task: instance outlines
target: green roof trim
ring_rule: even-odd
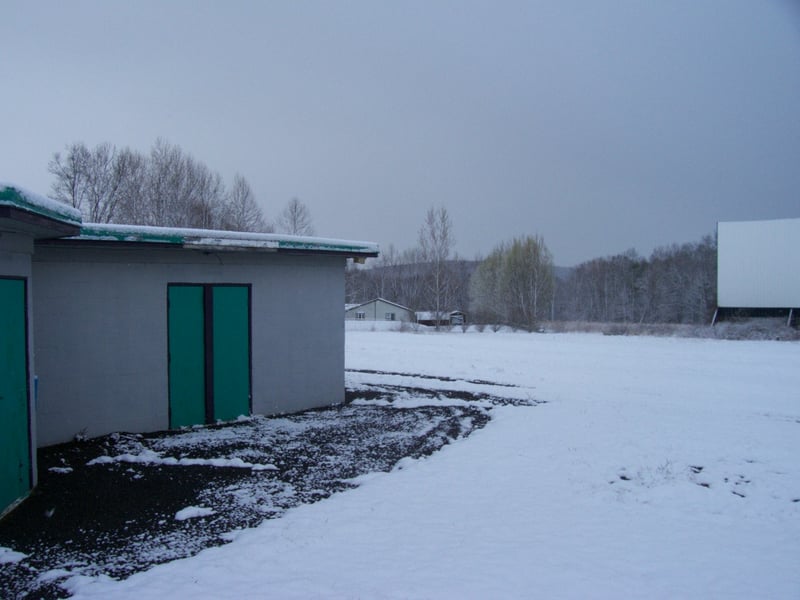
[[[80,235],[70,238],[78,240],[138,243],[154,243],[226,251],[246,250],[268,252],[284,251],[289,252],[332,253],[355,257],[375,257],[380,252],[376,243],[263,233],[176,228],[128,225],[87,223],[82,226]]]
[[[120,226],[90,223],[82,225],[80,234],[77,239],[98,241],[135,242],[148,243],[160,243],[180,245],[184,244],[185,238],[171,230],[158,231],[157,228],[147,227],[138,228],[134,226]]]
[[[34,194],[16,186],[8,184],[0,184],[0,204],[7,205],[58,221],[77,226],[81,226],[81,218],[80,211],[68,205],[46,197]]]
[[[339,252],[366,253],[377,252],[377,247],[373,250],[369,249],[369,244],[342,241],[338,243],[328,243],[325,239],[318,242],[301,241],[285,239],[277,241],[279,249],[308,250],[323,250]]]

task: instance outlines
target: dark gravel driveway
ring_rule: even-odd
[[[348,390],[344,405],[277,418],[256,417],[238,422],[175,432],[161,432],[143,435],[116,434],[39,450],[39,485],[26,501],[0,522],[0,545],[26,555],[21,561],[0,563],[0,598],[64,598],[68,594],[58,583],[77,575],[99,575],[122,578],[159,563],[190,556],[205,548],[226,543],[227,534],[238,529],[256,526],[265,519],[279,517],[287,508],[316,501],[355,486],[351,479],[370,472],[391,470],[404,457],[416,458],[431,454],[453,440],[464,437],[489,422],[492,403],[506,402],[495,396],[397,387],[360,385],[358,390]],[[427,405],[404,408],[392,402],[397,396],[431,399]],[[206,515],[181,520],[175,515],[191,506]],[[449,397],[468,401],[455,404],[440,401]]]

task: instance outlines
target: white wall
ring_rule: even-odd
[[[345,311],[345,320],[358,320],[356,315],[361,312],[365,313],[365,320],[372,321],[386,321],[386,313],[394,313],[396,321],[413,321],[413,312],[409,309],[385,301],[381,298],[353,307]]]
[[[779,220],[718,223],[718,306],[723,307],[773,308],[800,308],[800,272],[797,267],[800,262],[800,218]]]
[[[39,378],[38,434],[40,447],[71,440],[80,431],[91,437],[117,431],[145,432],[168,428],[167,291],[168,283],[231,283],[252,285],[252,403],[254,414],[290,413],[344,401],[344,325],[340,314],[344,301],[344,257],[246,252],[201,252],[179,248],[105,247],[54,244],[37,246],[33,259],[36,361]]]

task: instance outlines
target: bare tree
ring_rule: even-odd
[[[206,165],[185,152],[181,148],[159,138],[151,149],[148,165],[146,182],[143,188],[149,213],[145,220],[145,224],[173,227],[189,227],[213,229],[221,227],[225,204],[225,187],[220,175],[211,171]]]
[[[425,299],[433,310],[437,329],[445,311],[451,307],[450,303],[452,299],[452,280],[449,261],[455,241],[452,235],[452,224],[447,209],[442,206],[438,208],[429,207],[424,223],[419,232],[419,241],[420,257],[426,268],[426,290]]]
[[[125,148],[117,153],[117,167],[121,174],[121,184],[118,191],[119,197],[118,203],[113,216],[113,221],[118,223],[145,224],[147,213],[147,199],[144,193],[147,175],[148,162],[146,156],[129,148]]]
[[[125,200],[138,162],[134,153],[128,149],[120,150],[108,143],[101,143],[91,150],[82,143],[74,143],[66,147],[65,154],[55,153],[49,164],[48,170],[57,178],[51,187],[56,198],[80,210],[87,221],[99,223],[114,222]]]
[[[237,173],[234,178],[233,185],[228,193],[224,213],[222,227],[226,229],[257,232],[272,232],[273,228],[266,221],[260,208],[256,202],[251,187],[245,178]]]
[[[192,194],[187,198],[188,216],[187,225],[194,228],[211,229],[218,229],[222,227],[226,204],[226,198],[224,182],[219,174],[211,171],[207,166],[192,159],[186,174],[190,179],[189,183]]]
[[[118,191],[121,185],[124,174],[115,169],[116,149],[107,143],[101,143],[91,152],[87,172],[87,187],[88,215],[89,221],[98,223],[112,221],[114,212],[119,199]]]
[[[282,233],[286,233],[291,235],[314,236],[314,230],[309,210],[306,205],[296,198],[292,198],[278,218],[278,228]]]
[[[243,177],[237,175],[230,195],[226,191],[222,177],[179,147],[159,138],[146,156],[126,148],[120,150],[106,142],[90,150],[84,143],[72,143],[63,153],[55,153],[49,164],[49,171],[56,177],[52,187],[55,197],[81,210],[85,219],[94,222],[120,222],[134,224],[215,229],[224,227],[260,231],[269,230],[253,197],[252,191]]]
[[[425,287],[425,275],[426,271],[422,262],[421,252],[419,248],[415,247],[404,251],[400,256],[396,278],[399,281],[396,285],[398,292],[398,302],[406,306],[418,309],[425,308],[426,301],[423,299]]]
[[[430,299],[431,266],[422,259],[421,251],[418,246],[399,253],[391,243],[381,254],[380,258],[370,260],[368,266],[347,268],[346,277],[346,295],[349,303],[364,302],[378,297],[382,297],[415,310],[429,310],[433,304]],[[445,308],[463,309],[470,305],[467,294],[470,277],[478,263],[454,259],[447,262],[450,281],[450,294]]]
[[[186,163],[181,149],[177,146],[170,144],[165,140],[158,138],[150,151],[147,182],[145,186],[145,194],[147,198],[148,213],[145,224],[172,227],[188,227],[188,203],[187,198],[191,193],[186,172]]]
[[[503,324],[509,321],[506,305],[501,287],[501,280],[505,255],[507,251],[506,244],[501,243],[479,264],[470,281],[470,307],[473,314],[473,321],[491,324]]]
[[[90,159],[90,152],[84,143],[74,143],[67,146],[63,155],[59,152],[55,152],[48,166],[48,170],[56,179],[52,186],[52,191],[56,199],[82,211],[86,203],[86,173]]]
[[[590,260],[573,268],[569,277],[559,285],[557,319],[626,323],[654,323],[658,322],[689,323],[708,322],[715,307],[716,285],[716,242],[712,236],[706,236],[700,242],[656,248],[648,259],[640,258],[633,249],[619,255]]]

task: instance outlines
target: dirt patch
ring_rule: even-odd
[[[287,508],[316,501],[355,486],[351,479],[370,472],[391,470],[402,458],[428,456],[453,440],[462,438],[489,422],[491,407],[435,405],[402,408],[388,404],[370,405],[369,399],[388,400],[402,388],[348,390],[348,399],[361,401],[280,418],[258,417],[225,425],[143,435],[119,434],[42,449],[39,454],[39,485],[29,498],[0,523],[0,545],[27,555],[21,561],[0,564],[0,598],[62,598],[68,595],[58,583],[74,575],[106,575],[120,579],[159,563],[194,555],[204,548],[225,543],[230,532],[281,516]],[[175,515],[190,506],[205,515],[179,521]],[[440,397],[442,393],[406,388],[401,393]],[[486,401],[486,396],[449,392],[445,396]]]

